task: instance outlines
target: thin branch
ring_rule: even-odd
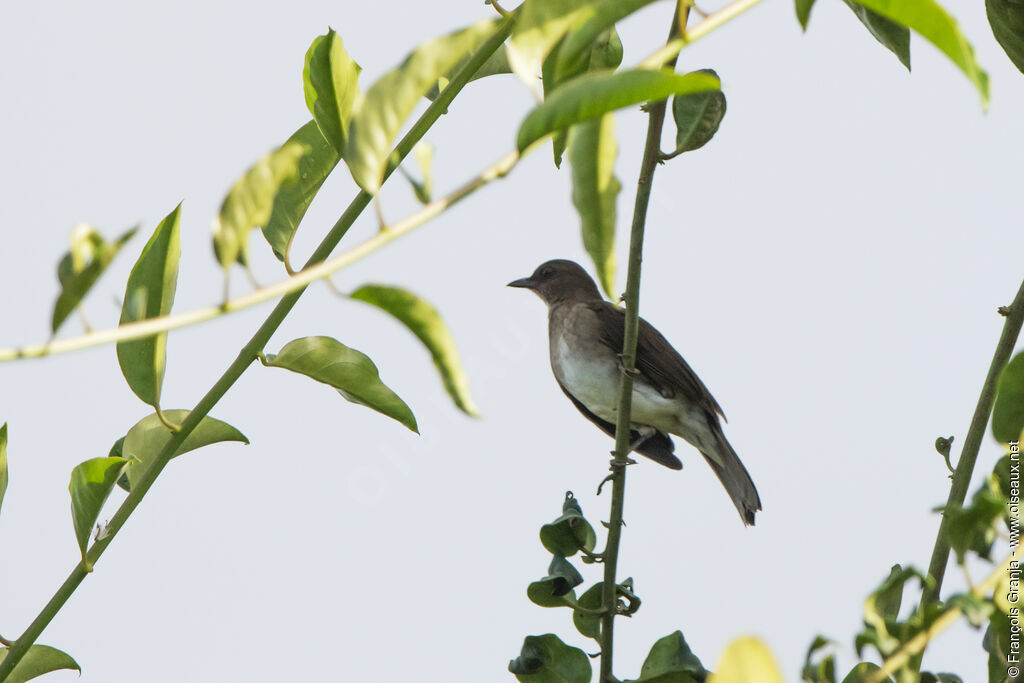
[[[661,48],[640,63],[637,68],[655,69],[674,65],[675,59],[680,51],[689,44],[696,41],[757,5],[762,0],[739,0],[709,15],[695,27],[686,31],[680,36],[674,38]]]
[[[666,100],[651,104],[649,109],[647,135],[639,175],[631,229],[625,302],[625,325],[623,349],[621,360],[623,370],[620,382],[616,427],[615,458],[612,463],[612,500],[606,547],[602,554],[604,565],[602,604],[607,611],[602,615],[600,633],[601,651],[599,683],[612,683],[616,680],[613,674],[613,642],[618,590],[616,575],[618,555],[623,519],[626,466],[629,460],[631,402],[639,320],[638,313],[641,267],[644,232],[653,176],[659,163],[661,151],[661,138],[666,112]],[[669,44],[685,27],[690,7],[677,4],[669,36]],[[667,59],[669,68],[675,69],[676,56]]]
[[[879,670],[872,673],[865,679],[865,683],[881,683],[908,664],[911,658],[922,652],[931,640],[958,620],[962,613],[959,608],[953,607],[939,616],[932,625],[909,640],[887,659]],[[999,581],[1005,574],[1015,556],[1012,552],[996,570],[991,573],[984,581],[970,592],[975,598],[984,598],[992,591]]]
[[[16,348],[0,349],[0,362],[65,353],[104,344],[142,338],[158,333],[203,322],[269,301],[304,288],[316,280],[324,278],[366,256],[435,217],[484,185],[507,174],[519,160],[518,152],[511,152],[490,166],[470,181],[449,194],[424,206],[419,210],[394,225],[384,227],[381,231],[358,246],[330,260],[305,268],[289,278],[218,305],[169,316],[157,317],[72,338]]]
[[[252,337],[242,348],[237,357],[186,417],[179,430],[172,435],[110,520],[107,535],[94,543],[83,560],[78,563],[64,582],[10,649],[0,664],[0,681],[4,680],[22,659],[31,646],[88,575],[86,567],[95,564],[116,536],[179,447],[254,361],[301,297],[305,289],[297,289],[285,295]],[[467,61],[435,101],[431,103],[391,154],[383,178],[387,179],[441,115],[447,111],[453,99],[476,71],[504,42],[511,32],[512,17],[501,22],[495,31]],[[360,191],[305,264],[308,269],[327,259],[372,198],[368,192]]]

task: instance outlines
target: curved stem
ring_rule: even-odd
[[[203,322],[302,290],[314,281],[324,278],[364,257],[434,218],[484,185],[507,174],[519,160],[518,153],[512,152],[503,157],[468,182],[447,195],[424,206],[413,214],[381,231],[358,246],[331,259],[302,269],[289,278],[216,306],[199,309],[180,314],[153,318],[73,338],[17,348],[0,349],[0,362],[20,359],[33,358],[79,350],[102,344],[142,338],[158,333]]]
[[[738,0],[709,15],[693,29],[683,31],[682,35],[678,34],[665,45],[640,63],[637,68],[660,68],[664,66],[674,66],[677,55],[687,45],[696,41],[758,4],[762,0]]]
[[[236,358],[185,419],[180,430],[174,433],[110,520],[107,536],[96,541],[87,553],[87,559],[79,562],[62,585],[14,644],[0,664],[0,683],[7,677],[87,575],[86,564],[94,565],[118,533],[181,444],[258,356],[304,292],[302,287],[286,294],[248,342],[243,347]],[[464,65],[398,144],[390,157],[384,175],[385,181],[433,124],[448,108],[454,98],[484,61],[500,47],[511,31],[512,21],[511,17],[502,22],[494,33]],[[310,268],[325,260],[344,236],[357,217],[369,204],[372,196],[362,190],[354,199],[311,256],[305,267]]]
[[[666,111],[666,100],[651,104],[649,109],[647,134],[637,186],[631,229],[625,301],[625,325],[623,349],[621,360],[623,371],[621,379],[617,413],[615,457],[612,466],[612,498],[607,543],[602,555],[604,562],[602,604],[606,612],[602,615],[600,633],[601,651],[599,683],[612,683],[615,679],[613,673],[613,653],[614,621],[618,596],[616,574],[624,506],[625,476],[629,452],[631,401],[639,320],[638,311],[643,239],[653,176],[659,161],[662,130]],[[684,28],[689,15],[689,7],[677,5],[669,37],[669,43]],[[676,57],[668,59],[668,66],[674,69]]]
[[[1009,360],[1024,322],[1024,282],[1022,282],[1014,300],[1009,306],[999,310],[1007,317],[978,400],[966,438],[954,473],[946,505],[946,510],[961,507],[965,499],[972,477],[978,454],[993,407],[999,375]],[[949,517],[943,513],[929,566],[928,575],[935,581],[924,589],[919,608],[938,600],[950,552],[950,546],[947,538]],[[915,669],[919,669],[921,663],[918,658],[913,664]]]
[[[880,669],[872,673],[865,679],[865,683],[881,683],[905,666],[916,655],[922,652],[930,641],[937,635],[956,622],[963,612],[954,606],[940,616],[927,628],[910,639],[886,660]],[[1012,552],[996,570],[991,573],[984,581],[971,591],[972,596],[979,598],[986,597],[994,588],[1006,573],[1015,556]]]

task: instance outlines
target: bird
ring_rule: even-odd
[[[679,436],[701,453],[728,493],[745,525],[754,525],[756,512],[762,509],[759,495],[749,473],[724,435],[720,418],[725,419],[722,409],[695,372],[656,328],[640,317],[631,405],[630,449],[672,470],[683,469],[670,435]],[[570,260],[554,259],[539,265],[529,277],[513,280],[507,286],[532,290],[548,307],[550,364],[558,385],[576,408],[605,433],[614,437],[623,364],[621,359],[625,329],[625,312],[602,298],[594,281],[580,265]]]

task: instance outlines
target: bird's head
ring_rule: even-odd
[[[550,306],[567,300],[578,301],[601,300],[601,295],[595,283],[581,266],[571,260],[555,259],[544,263],[537,267],[531,276],[510,282],[507,286],[531,289]]]

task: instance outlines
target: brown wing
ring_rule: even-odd
[[[711,416],[718,414],[725,418],[724,413],[707,388],[681,356],[654,327],[641,318],[639,322],[636,369],[654,386],[680,394],[691,402],[704,408]],[[590,304],[601,324],[603,342],[613,349],[616,353],[621,354],[624,340],[625,313],[610,303],[601,301]]]

